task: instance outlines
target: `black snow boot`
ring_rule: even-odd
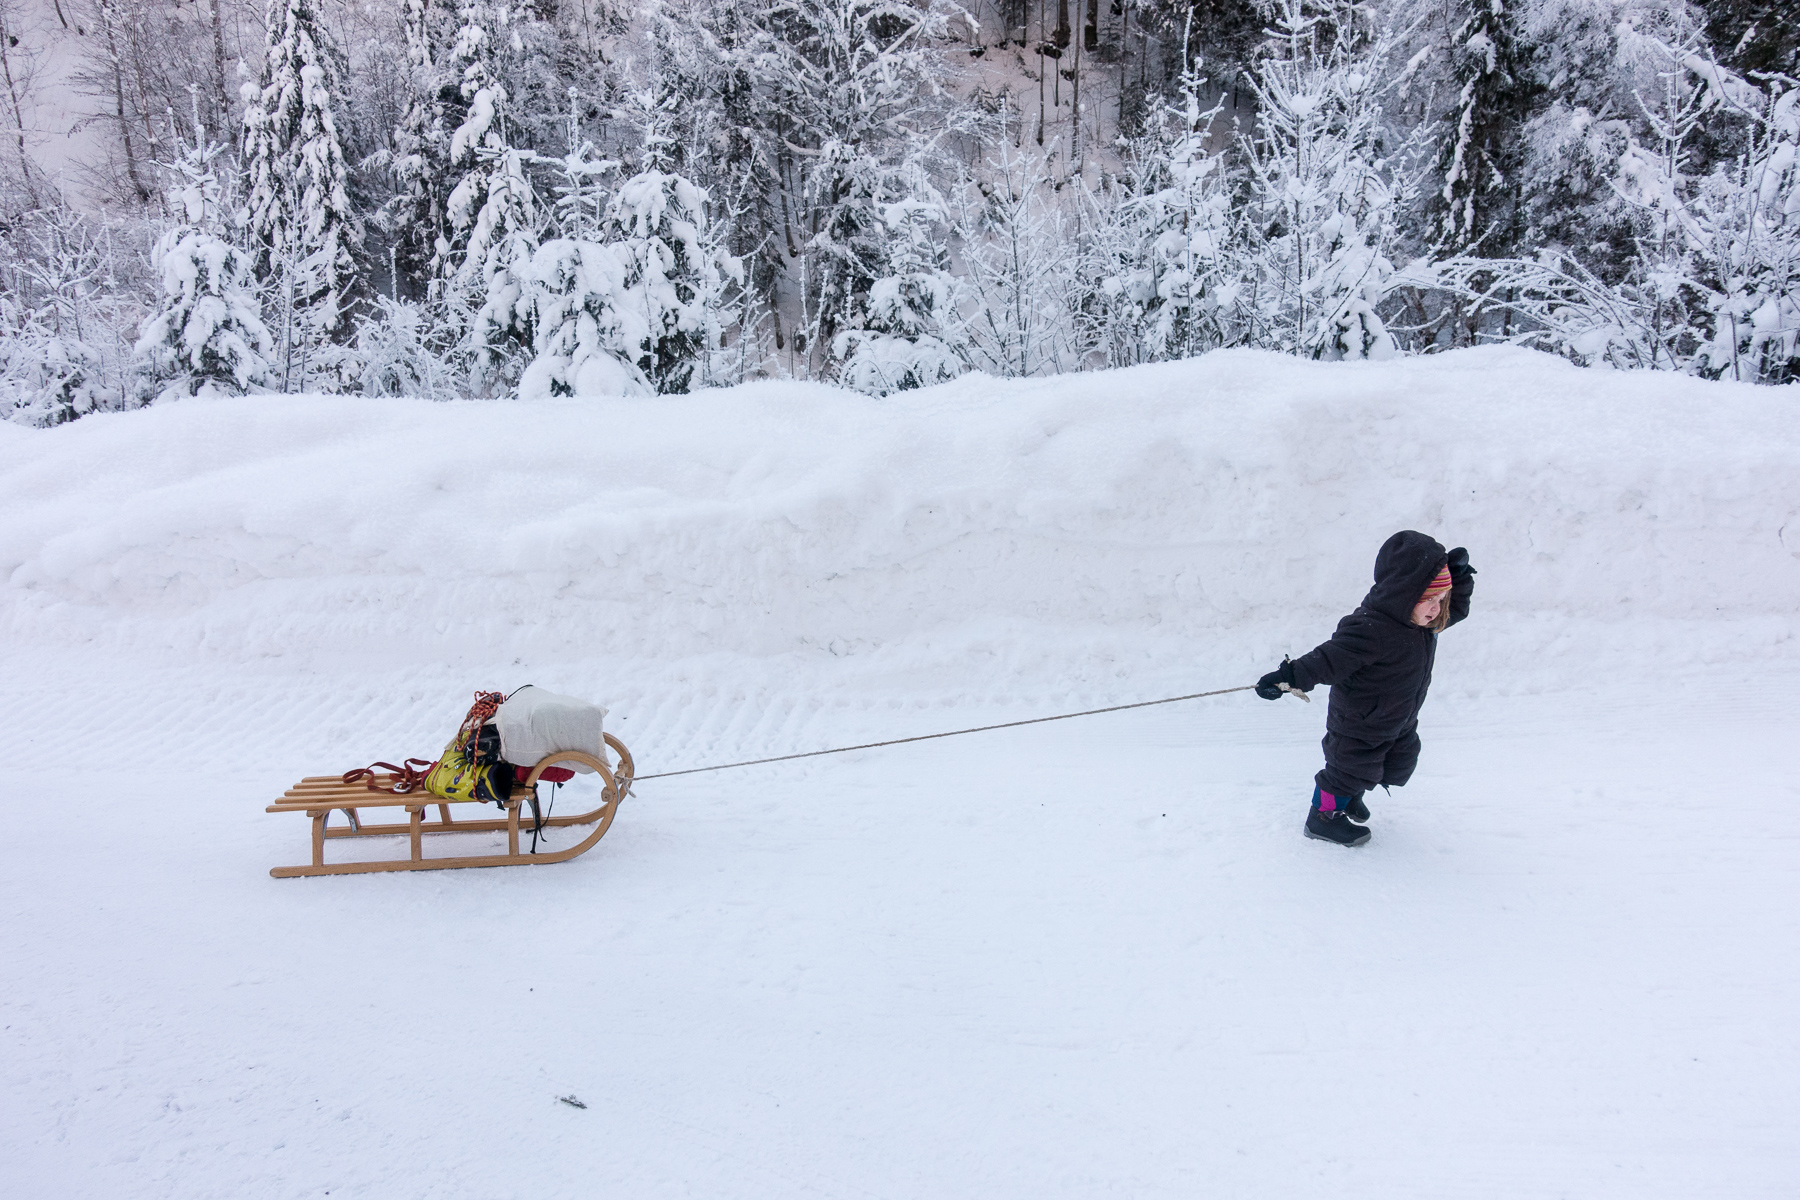
[[[1371,830],[1352,824],[1342,810],[1329,813],[1321,813],[1315,809],[1309,812],[1304,829],[1305,835],[1309,838],[1323,840],[1347,847],[1360,846],[1371,839]]]
[[[1339,797],[1343,812],[1351,820],[1357,822],[1366,822],[1370,820],[1370,813],[1360,792]]]

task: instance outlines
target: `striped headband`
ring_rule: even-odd
[[[1452,584],[1452,578],[1447,564],[1442,566],[1424,592],[1421,601],[1444,597],[1450,591]]]

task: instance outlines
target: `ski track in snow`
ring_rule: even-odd
[[[795,467],[780,412],[819,389],[748,389],[742,443],[696,474],[653,432],[606,505],[618,561],[559,598],[486,552],[518,516],[412,485],[443,465],[401,466],[355,503],[364,463],[396,460],[385,408],[342,442],[351,473],[297,486],[273,462],[308,451],[299,424],[338,438],[339,402],[282,401],[271,442],[245,407],[202,437],[196,406],[0,439],[0,495],[25,496],[0,535],[0,665],[18,703],[0,734],[17,831],[0,852],[0,1195],[88,1197],[1192,1197],[1791,1197],[1799,1187],[1800,1035],[1788,1011],[1800,984],[1791,696],[1796,557],[1776,533],[1800,492],[1800,436],[1768,393],[1570,370],[1504,353],[1339,372],[1257,356],[1217,356],[1175,368],[1009,386],[961,425],[945,417],[946,390],[881,409],[816,408],[842,481],[875,476],[916,436],[941,440],[881,481],[901,519],[878,521]],[[1480,568],[1474,619],[1444,636],[1414,783],[1371,799],[1375,840],[1350,853],[1299,836],[1324,706],[1237,696],[641,785],[595,850],[550,868],[271,881],[266,868],[307,856],[306,821],[261,808],[299,775],[438,751],[475,689],[534,682],[604,701],[643,773],[918,734],[1248,682],[1284,649],[1305,650],[1359,597],[1379,537],[1406,523],[1468,543]],[[1281,415],[1296,398],[1435,462],[1410,498],[1362,499],[1401,469],[1378,446],[1334,441],[1285,466]],[[1501,502],[1449,511],[1453,482],[1474,463],[1463,416],[1409,417],[1400,396],[1452,394],[1505,409],[1485,415]],[[1255,390],[1274,416],[1219,413],[1217,443],[1132,416],[1170,383]],[[1042,402],[1057,404],[1079,471],[976,452],[1041,439]],[[580,546],[587,498],[548,471],[541,524]],[[453,447],[467,409],[406,410],[418,443]],[[599,612],[629,627],[623,650],[556,648]],[[1160,456],[1188,464],[1131,493],[1116,490]],[[763,480],[735,497],[706,499],[705,475]],[[1200,583],[1175,580],[1157,538],[1200,566]],[[1706,432],[1679,427],[1676,402],[1705,407]],[[1234,472],[1256,485],[1208,492],[1195,481]],[[371,551],[353,571],[343,561],[361,527]],[[220,481],[195,455],[242,460]],[[1567,409],[1550,447],[1533,421]],[[733,587],[767,610],[733,614]],[[948,496],[988,488],[953,517]]]

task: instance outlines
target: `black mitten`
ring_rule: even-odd
[[[1457,547],[1448,552],[1448,568],[1453,578],[1461,578],[1478,573],[1470,564],[1468,550],[1463,547]]]
[[[1285,659],[1280,667],[1260,678],[1256,686],[1256,693],[1261,697],[1268,700],[1279,700],[1283,694],[1279,685],[1284,683],[1292,687],[1295,681],[1291,660]]]

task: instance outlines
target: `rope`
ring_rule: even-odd
[[[684,775],[774,763],[990,731],[1174,703],[1254,689],[1255,684],[1155,700],[1132,703],[1056,715],[844,747],[639,776],[632,782],[641,782]]]

